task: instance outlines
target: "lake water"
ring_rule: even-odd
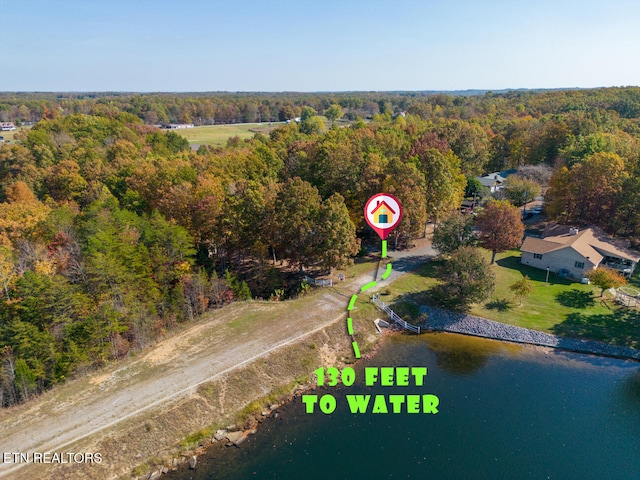
[[[395,336],[388,339],[375,357],[356,367],[357,380],[353,386],[318,389],[313,394],[331,393],[337,400],[336,412],[329,414],[304,414],[304,405],[298,400],[281,409],[280,418],[267,421],[242,446],[213,451],[200,459],[197,470],[174,473],[169,477],[184,479],[295,479],[425,479],[640,479],[640,363],[533,348],[448,334],[428,334],[419,336]],[[437,414],[351,414],[344,395],[359,394],[435,394],[440,400]],[[421,387],[365,387],[362,369],[366,366],[428,366],[425,385]]]

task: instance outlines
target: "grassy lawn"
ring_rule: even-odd
[[[218,146],[226,145],[227,140],[232,137],[237,136],[242,140],[252,138],[255,133],[260,133],[267,134],[274,129],[283,124],[274,122],[271,126],[269,123],[257,123],[247,124],[225,125],[200,126],[188,129],[178,129],[172,131],[186,138],[190,144],[198,144]]]
[[[634,287],[640,289],[640,267],[637,267],[634,273],[634,274],[629,281],[629,285],[633,286]]]
[[[494,294],[485,303],[472,305],[470,313],[487,319],[570,337],[598,340],[614,344],[640,348],[640,309],[618,307],[606,293],[604,298],[600,298],[600,288],[573,282],[550,273],[548,283],[544,282],[547,272],[520,264],[520,251],[510,251],[498,255],[492,268],[496,276],[496,288]],[[419,305],[431,301],[427,291],[438,282],[436,268],[440,261],[433,261],[414,272],[406,275],[390,285],[388,294],[381,297],[387,303],[394,303],[394,309],[408,321],[417,319]],[[521,306],[508,287],[524,276],[528,275],[534,286],[533,292],[524,299]],[[486,251],[487,260],[491,255]],[[637,274],[634,280],[639,281]]]

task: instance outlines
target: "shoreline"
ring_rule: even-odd
[[[627,347],[621,347],[600,342],[565,338],[542,332],[493,321],[471,315],[448,311],[428,306],[422,306],[419,312],[428,314],[428,321],[422,324],[427,332],[433,333],[442,332],[473,336],[499,341],[515,343],[537,347],[551,348],[579,353],[618,358],[626,360],[640,361],[640,351]],[[198,445],[194,451],[188,451],[189,457],[182,453],[182,461],[173,466],[170,477],[183,478],[192,470],[189,463],[191,455],[196,458],[195,469],[198,457],[205,456],[209,462],[224,457],[228,448],[238,447],[251,435],[255,434],[263,422],[272,421],[279,418],[281,408],[289,405],[302,395],[317,388],[311,379],[304,385],[299,385],[293,393],[281,396],[278,400],[265,407],[261,412],[248,412],[241,421],[241,428],[234,432],[215,432],[220,438],[215,441],[208,440]],[[388,336],[403,334],[400,329],[383,329],[377,340],[362,358],[355,361],[352,366],[375,355],[385,342]],[[226,437],[226,433],[235,434],[230,438]],[[152,472],[139,478],[148,478]]]
[[[311,377],[306,384],[297,386],[294,392],[284,396],[266,407],[260,412],[247,413],[241,421],[241,429],[233,431],[217,430],[215,437],[220,437],[202,442],[187,455],[183,452],[180,456],[182,460],[165,473],[171,474],[166,478],[181,478],[197,468],[200,457],[205,456],[210,460],[223,457],[227,449],[240,446],[249,436],[255,434],[264,422],[276,420],[280,415],[280,409],[290,405],[304,394],[313,391],[318,387]],[[402,334],[402,330],[392,329],[384,329],[378,335],[376,343],[370,344],[370,349],[358,359],[347,365],[354,366],[363,361],[373,357],[386,341],[389,336]],[[141,480],[149,478],[155,472],[151,472],[137,478]],[[241,436],[234,435],[230,438],[225,435],[242,433]],[[192,457],[196,459],[191,468]]]
[[[640,362],[640,351],[629,347],[623,347],[597,341],[566,338],[544,332],[538,331],[494,321],[468,314],[450,311],[430,306],[422,305],[420,309],[420,314],[427,314],[427,320],[419,325],[427,331],[454,333],[522,344],[553,348],[580,353],[611,357]]]

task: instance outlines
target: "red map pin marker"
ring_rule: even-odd
[[[367,201],[364,211],[365,219],[372,229],[373,228],[383,241],[400,222],[402,218],[402,207],[398,199],[392,195],[384,193],[380,193],[373,196]]]

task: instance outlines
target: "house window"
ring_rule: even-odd
[[[379,217],[379,222],[377,223],[384,223],[384,224],[388,223],[388,215],[386,214],[380,214]]]
[[[577,260],[575,263],[575,267],[578,268],[584,268],[584,262],[577,262]]]
[[[534,253],[533,256],[534,259],[542,259],[542,254]]]

